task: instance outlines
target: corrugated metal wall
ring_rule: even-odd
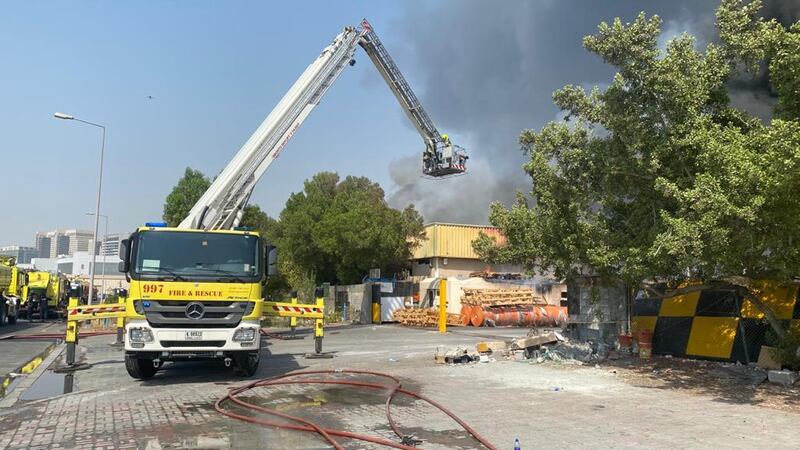
[[[497,228],[486,226],[452,224],[434,223],[425,226],[425,231],[427,238],[414,252],[413,259],[421,259],[435,257],[448,257],[457,258],[480,259],[472,247],[472,241],[476,239],[481,232],[497,238],[498,243],[504,243],[504,238]]]

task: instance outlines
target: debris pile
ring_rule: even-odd
[[[531,333],[527,336],[506,341],[484,341],[477,343],[474,353],[461,346],[448,350],[440,346],[437,350],[435,357],[437,363],[443,364],[447,363],[488,362],[504,359],[522,361],[526,360],[532,363],[555,362],[555,363],[581,365],[603,360],[607,357],[601,350],[588,343],[570,342],[557,331],[548,331],[550,332]]]
[[[394,311],[393,316],[394,320],[405,326],[426,327],[434,327],[438,326],[439,316],[439,311],[435,308],[406,308]],[[459,314],[447,314],[447,326],[457,326],[461,325]]]
[[[536,297],[532,289],[518,288],[507,288],[505,289],[464,289],[464,295],[461,301],[462,305],[487,307],[496,306],[511,306],[541,304],[545,306],[546,302],[542,297]]]
[[[462,364],[480,360],[480,355],[473,352],[470,352],[468,348],[459,345],[453,348],[448,349],[443,346],[438,346],[434,358],[437,364]]]

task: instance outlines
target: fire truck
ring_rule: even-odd
[[[345,68],[356,64],[353,58],[357,45],[362,47],[398,100],[402,108],[422,137],[425,145],[422,160],[423,176],[438,178],[466,173],[467,154],[438,131],[369,23],[364,19],[359,26],[346,26],[308,67],[214,181],[177,228],[161,223],[147,223],[122,241],[120,271],[125,273],[131,284],[126,302],[125,355],[126,368],[133,378],[151,378],[165,362],[192,359],[220,359],[244,376],[253,376],[259,364],[260,320],[264,315],[272,315],[319,319],[315,328],[315,348],[320,351],[322,334],[322,308],[319,302],[314,306],[274,304],[263,300],[262,287],[267,278],[270,252],[263,238],[256,232],[238,229],[245,207],[256,184]]]
[[[5,323],[12,324],[16,323],[22,296],[22,291],[26,283],[25,272],[18,268],[13,258],[8,258],[0,261],[0,326]]]

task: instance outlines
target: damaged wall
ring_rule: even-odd
[[[625,284],[608,282],[595,277],[578,277],[567,280],[567,303],[569,318],[568,328],[574,337],[582,341],[591,340],[614,345],[620,332],[627,329],[629,321],[627,295],[628,290]]]

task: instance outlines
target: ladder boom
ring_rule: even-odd
[[[422,137],[426,146],[423,156],[423,174],[433,177],[439,177],[464,173],[466,169],[466,162],[468,158],[462,148],[452,144],[446,135],[441,135],[394,61],[368,21],[364,18],[361,23],[362,31],[362,37],[359,44],[365,51],[400,104],[403,110]]]
[[[259,178],[279,155],[285,145],[323,96],[351,59],[361,33],[353,27],[346,27],[305,71],[234,157],[193,207],[187,217],[180,223],[179,228],[203,229],[207,230],[232,228],[237,225],[246,202]]]
[[[356,45],[360,45],[366,52],[398,100],[401,106],[424,140],[426,147],[423,157],[423,174],[434,177],[464,173],[467,156],[460,147],[451,144],[447,135],[440,134],[397,66],[365,18],[359,28],[347,26],[303,73],[205,192],[178,227],[183,228],[208,230],[229,229],[237,226],[241,220],[244,210],[256,184],[342,72],[348,63],[354,64],[353,56]]]

